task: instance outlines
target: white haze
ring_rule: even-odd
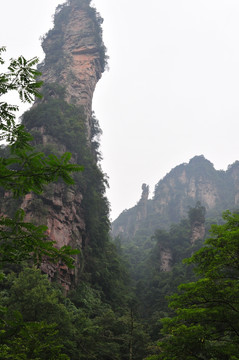
[[[104,74],[98,85],[94,96],[93,107],[102,129],[101,149],[104,159],[102,163],[103,171],[108,174],[110,186],[108,197],[111,203],[113,220],[124,209],[135,205],[140,198],[142,182],[149,184],[152,192],[156,183],[175,166],[187,161],[194,156],[202,154],[215,165],[216,169],[224,169],[239,158],[238,125],[239,113],[239,47],[238,43],[239,25],[239,0],[130,0],[94,0],[93,3],[104,19],[104,41],[108,50],[110,71]],[[49,30],[52,25],[52,15],[56,6],[65,1],[47,0],[38,1],[30,0],[1,0],[0,8],[3,15],[0,24],[0,45],[6,45],[9,56],[23,55],[28,58],[37,55],[43,58],[39,37]]]

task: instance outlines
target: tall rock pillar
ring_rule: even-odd
[[[105,68],[107,58],[105,54],[105,47],[102,40],[101,18],[95,9],[90,6],[90,0],[69,0],[64,4],[58,6],[54,19],[54,27],[43,38],[42,44],[46,59],[39,66],[44,84],[42,89],[43,99],[37,100],[32,109],[23,116],[23,122],[29,131],[33,133],[35,144],[41,151],[61,154],[67,151],[72,153],[72,161],[84,166],[84,171],[76,176],[76,186],[67,187],[61,182],[50,185],[42,195],[38,196],[31,194],[27,195],[23,201],[22,206],[26,213],[26,220],[46,224],[48,228],[49,239],[56,242],[57,247],[68,245],[81,250],[81,257],[85,257],[83,262],[79,258],[74,274],[62,264],[57,268],[47,263],[47,259],[43,266],[43,270],[53,277],[58,273],[58,277],[68,290],[73,280],[77,278],[77,272],[86,262],[85,250],[90,243],[91,249],[104,242],[109,230],[108,203],[105,197],[105,182],[103,173],[97,165],[97,143],[94,138],[99,128],[96,120],[92,115],[92,100],[95,87]]]
[[[91,127],[92,100],[95,87],[105,69],[107,58],[105,53],[106,49],[102,40],[102,32],[101,25],[103,21],[99,14],[95,9],[91,8],[89,0],[69,0],[66,4],[58,6],[54,20],[54,28],[47,33],[43,39],[42,46],[45,53],[45,59],[40,68],[43,81],[47,83],[56,83],[63,86],[66,91],[66,102],[79,106],[83,106],[86,117],[86,123],[88,131],[88,137],[91,137],[90,129]]]

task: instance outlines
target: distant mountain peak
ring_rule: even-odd
[[[117,235],[121,234],[126,237],[131,237],[143,232],[148,236],[153,234],[154,230],[158,228],[167,228],[173,223],[177,223],[183,218],[187,216],[188,209],[195,206],[198,201],[206,208],[207,216],[220,216],[222,212],[227,209],[233,210],[239,207],[239,160],[229,166],[227,171],[216,170],[213,164],[202,155],[196,155],[187,163],[183,163],[175,167],[158,182],[155,187],[154,197],[144,202],[143,208],[140,200],[137,205],[122,214],[112,223],[113,235]]]

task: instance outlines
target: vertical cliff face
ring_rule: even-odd
[[[105,47],[102,41],[101,18],[94,8],[90,8],[90,0],[69,0],[63,5],[58,6],[54,20],[54,28],[45,35],[42,45],[45,52],[45,61],[39,66],[44,84],[42,91],[44,96],[42,100],[38,100],[31,110],[24,114],[23,122],[29,131],[33,133],[35,146],[40,150],[46,153],[62,154],[67,151],[72,153],[72,161],[84,166],[84,171],[76,176],[76,186],[67,187],[63,183],[51,184],[40,197],[30,193],[24,198],[21,207],[26,211],[26,220],[48,225],[49,239],[55,241],[58,247],[69,245],[82,251],[74,272],[65,268],[63,264],[51,265],[46,260],[42,265],[42,269],[51,277],[58,277],[67,290],[75,280],[82,269],[83,263],[82,259],[85,255],[87,247],[96,248],[99,242],[103,242],[109,229],[108,214],[108,202],[104,195],[105,189],[105,183],[104,176],[97,165],[97,148],[98,144],[95,138],[100,131],[98,123],[92,114],[92,99],[95,87],[106,65]]]
[[[147,216],[147,205],[149,194],[149,186],[145,184],[142,184],[142,191],[141,198],[139,203],[140,207],[139,218],[141,219],[145,219]]]
[[[123,213],[113,222],[112,227],[114,235],[122,234],[125,238],[134,236],[139,231],[144,231],[148,236],[153,233],[156,228],[167,228],[173,223],[178,223],[182,218],[187,217],[187,213],[190,207],[194,207],[198,200],[206,209],[208,216],[220,216],[222,212],[227,209],[232,210],[238,208],[239,202],[239,166],[237,162],[230,166],[227,171],[219,171],[214,168],[213,164],[202,156],[196,156],[187,163],[181,164],[170,171],[163,179],[159,181],[155,188],[154,197],[145,203],[145,207],[147,207],[147,215],[144,219],[140,219],[137,215],[140,210],[140,202],[133,208]],[[194,230],[194,241],[198,238],[204,238],[203,229],[195,225]]]
[[[101,27],[102,19],[96,11],[89,6],[90,1],[86,0],[69,0],[66,4],[58,6],[55,16],[54,25],[53,29],[49,31],[43,39],[42,46],[46,55],[44,62],[40,67],[43,81],[47,83],[56,83],[63,86],[66,89],[65,98],[68,103],[83,107],[85,112],[88,135],[90,138],[90,125],[92,109],[92,100],[95,87],[105,68],[106,62],[105,47],[102,40],[102,32]]]
[[[163,215],[167,210],[171,218],[171,222],[177,222],[186,215],[189,206],[195,205],[198,200],[205,206],[207,210],[215,208],[218,202],[220,202],[220,189],[217,182],[218,175],[212,164],[202,156],[198,156],[190,160],[189,164],[183,164],[176,167],[157,184],[155,189],[154,204],[155,211]]]
[[[160,271],[164,272],[168,272],[172,270],[173,259],[172,252],[169,248],[162,248],[160,252],[160,258],[159,256],[160,266]]]
[[[233,197],[234,195],[233,200],[236,208],[237,207],[238,209],[239,203],[239,161],[236,161],[235,163],[229,166],[227,172],[230,177],[231,177],[233,184],[233,190],[234,188]]]

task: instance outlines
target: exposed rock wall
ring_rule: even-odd
[[[40,66],[43,81],[47,83],[56,83],[63,86],[66,90],[66,99],[68,103],[84,107],[85,111],[89,139],[90,137],[90,123],[91,119],[93,94],[97,83],[101,76],[105,66],[105,48],[101,36],[101,30],[100,26],[102,20],[98,13],[93,10],[89,5],[89,1],[84,0],[74,1],[72,0],[68,2],[68,6],[59,6],[55,16],[55,25],[53,29],[49,31],[43,40],[42,45],[44,51],[46,55],[44,61]]]
[[[82,193],[76,193],[73,188],[68,188],[62,184],[55,184],[49,186],[46,192],[42,196],[30,194],[26,195],[21,206],[26,213],[25,220],[31,223],[32,219],[38,220],[36,215],[39,215],[39,223],[45,223],[48,228],[48,235],[51,240],[57,242],[58,247],[74,244],[74,247],[81,248],[82,244],[82,236],[85,230],[85,224],[83,218],[83,213],[81,208],[82,198]]]
[[[102,33],[100,25],[102,20],[96,10],[90,7],[88,0],[69,0],[67,3],[58,7],[54,19],[54,28],[44,37],[42,45],[45,53],[45,60],[39,67],[44,83],[43,92],[48,86],[47,95],[33,105],[34,111],[49,103],[49,99],[59,99],[79,108],[79,122],[83,116],[86,132],[78,127],[76,131],[80,131],[78,142],[74,147],[78,149],[82,159],[87,157],[88,172],[92,171],[92,176],[99,176],[98,184],[99,192],[97,199],[102,197],[104,186],[102,182],[100,170],[95,170],[97,156],[93,153],[91,144],[92,136],[92,100],[95,87],[105,67],[105,49],[102,39]],[[24,198],[21,207],[26,211],[26,220],[47,225],[49,239],[56,242],[57,247],[68,245],[78,249],[83,249],[91,240],[86,218],[87,204],[81,189],[88,189],[86,175],[87,169],[85,169],[77,186],[73,187],[67,187],[63,183],[51,184],[41,196],[29,194]],[[39,117],[33,129],[29,123],[25,122],[26,127],[37,134],[37,145],[45,147],[50,146],[60,154],[66,151],[72,151],[64,140],[64,134],[60,134],[62,141],[55,137],[46,125],[43,112],[43,118]],[[52,278],[57,276],[67,291],[76,279],[81,265],[78,258],[74,271],[68,269],[62,264],[51,265],[45,258],[41,269]],[[59,119],[54,119],[55,123],[63,124],[65,113],[60,113]],[[79,154],[73,152],[73,161],[79,161]],[[64,97],[60,99],[59,94],[60,88],[64,89]],[[65,128],[65,132],[76,130]],[[96,218],[102,228],[101,220]],[[84,146],[88,147],[87,151]],[[84,116],[82,114],[83,107]],[[67,123],[71,124],[71,120]]]
[[[228,167],[228,171],[227,172],[232,179],[233,183],[234,193],[234,203],[236,207],[239,207],[239,161],[236,161],[234,164]]]
[[[193,245],[195,244],[197,240],[203,240],[205,236],[205,224],[200,222],[194,222],[194,223],[191,228],[191,244]]]
[[[171,170],[163,179],[159,181],[155,188],[154,198],[147,200],[145,206],[147,209],[147,216],[143,220],[138,217],[141,201],[134,207],[121,214],[112,224],[112,231],[114,236],[121,234],[126,238],[134,236],[139,231],[143,230],[148,236],[152,235],[155,229],[160,228],[166,229],[173,223],[178,223],[182,218],[187,217],[187,213],[190,207],[194,207],[198,201],[206,208],[207,216],[220,216],[222,212],[228,209],[232,210],[238,208],[239,204],[239,163],[237,162],[229,167],[227,171],[217,171],[210,162],[202,156],[196,156],[187,164],[182,164]],[[203,237],[203,229],[195,226],[194,233],[194,238]]]
[[[168,272],[172,270],[172,264],[173,258],[171,250],[168,248],[169,249],[162,248],[160,252],[160,271],[164,272]]]

